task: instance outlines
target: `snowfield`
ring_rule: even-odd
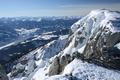
[[[63,73],[63,74],[67,75],[65,74],[72,74],[73,78],[75,77],[76,79],[83,80],[119,80],[120,78],[120,72],[106,69],[102,67],[96,66],[96,65],[81,61],[81,60],[76,59],[74,60],[69,64],[65,67],[65,69]]]
[[[120,78],[120,71],[116,71],[107,69],[102,67],[100,67],[96,65],[85,62],[82,61],[78,59],[74,59],[71,63],[66,66],[63,72],[64,73],[59,74],[61,75],[50,76],[52,77],[45,76],[46,71],[42,69],[38,70],[36,74],[35,74],[31,80],[119,80]]]

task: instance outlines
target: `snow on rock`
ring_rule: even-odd
[[[55,40],[42,47],[35,52],[39,54],[37,54],[35,55],[36,59],[46,59],[46,58],[50,59],[50,58],[55,56],[53,55],[55,55],[60,51],[62,50],[65,45],[66,40],[67,36],[68,35],[62,36],[57,40]],[[41,53],[41,54],[40,55],[40,53]]]
[[[73,61],[66,66],[63,72],[64,73],[62,73],[58,75],[50,76],[51,77],[47,76],[42,77],[44,76],[43,75],[39,76],[40,77],[36,76],[38,77],[33,79],[37,80],[41,80],[39,79],[44,80],[119,80],[120,78],[120,73],[119,71],[111,70],[101,67],[96,65],[81,61],[80,59],[74,59]],[[41,73],[39,70],[39,73],[36,75],[39,75]]]
[[[50,34],[52,35],[46,34],[42,34],[42,35],[35,37],[37,38],[31,39],[34,40],[41,39],[48,40],[55,37],[59,37],[56,35],[54,35]]]
[[[47,72],[45,72],[43,71],[47,69],[45,69],[48,64],[50,64],[49,61],[49,59],[53,57],[59,53],[59,51],[60,51],[64,48],[66,40],[68,36],[69,35],[62,35],[64,36],[59,36],[61,37],[56,40],[54,40],[47,44],[37,49],[22,57],[20,59],[18,64],[14,66],[13,71],[12,69],[11,73],[8,74],[10,80],[32,80],[36,79],[34,80],[39,80],[39,76],[41,75],[41,77],[42,75],[41,79],[42,80],[42,77],[45,78],[43,77],[45,76]]]
[[[23,78],[17,78],[13,80],[26,80],[26,77],[21,77]]]
[[[44,35],[40,36],[40,37],[46,40],[50,39],[52,37],[58,37],[55,35]]]
[[[84,50],[86,45],[85,45],[79,49],[78,50],[79,53],[83,53]]]
[[[120,43],[116,44],[115,47],[118,47],[116,48],[120,49]]]
[[[88,15],[84,17],[74,24],[73,24],[71,28],[72,32],[72,34],[69,38],[69,41],[72,41],[68,44],[70,45],[64,50],[64,54],[63,55],[65,55],[67,53],[71,54],[72,53],[76,51],[80,48],[81,48],[87,43],[88,39],[94,35],[96,35],[100,30],[101,29],[102,29],[106,28],[106,32],[109,31],[107,32],[112,32],[112,33],[116,32],[120,32],[120,26],[119,28],[120,23],[119,25],[120,19],[119,20],[120,16],[120,13],[106,10],[95,10],[91,11]]]
[[[91,59],[97,63],[98,64],[102,66],[116,69],[120,69],[119,56],[120,50],[118,50],[114,49],[115,44],[119,43],[120,39],[120,13],[116,11],[102,10],[92,10],[91,13],[84,17],[74,24],[72,25],[71,30],[70,36],[68,38],[67,44],[64,50],[59,53],[57,57],[59,58],[57,59],[55,57],[51,65],[48,65],[54,69],[49,69],[51,70],[55,69],[59,71],[57,73],[55,70],[56,75],[63,72],[64,73],[68,74],[71,73],[78,68],[79,68],[80,65],[77,65],[79,64],[75,62],[75,63],[73,62],[74,65],[71,66],[66,68],[66,65],[70,63],[75,57],[86,60],[91,60]],[[111,70],[107,70],[101,67],[102,68],[100,68],[97,66],[92,66],[93,68],[103,69],[103,71],[105,70],[103,77],[102,75],[103,73],[98,70],[94,69],[96,70],[93,69],[94,74],[96,78],[102,76],[103,78],[104,79],[109,79],[109,77],[108,76],[105,77],[104,75],[109,75],[112,74],[113,75]],[[92,74],[88,75],[90,74],[86,73],[87,75],[82,74],[80,80],[86,76],[88,80],[89,78]],[[84,70],[88,68],[88,72],[89,71],[89,67],[91,67],[91,63],[87,66],[88,62],[86,65],[81,67],[86,67]],[[56,63],[59,64],[59,68],[57,69],[58,66],[56,67],[54,66]],[[111,77],[110,77],[111,80],[115,78],[116,80],[119,78]],[[54,74],[50,74],[50,76],[51,76],[55,75],[54,72],[51,72]],[[78,63],[82,65],[83,65],[81,61]],[[115,72],[115,73],[118,77],[119,74]],[[75,65],[76,65],[79,67],[74,68]],[[99,75],[95,75],[96,72]],[[58,61],[54,61],[55,59],[58,60]],[[50,73],[48,70],[48,74]],[[79,77],[80,75],[78,75],[78,79]],[[72,67],[74,67],[73,68],[69,68]],[[92,80],[92,78],[89,79]],[[65,68],[65,72],[64,70]],[[91,68],[90,70],[92,70]],[[79,74],[79,72],[77,73]],[[118,45],[117,46],[118,48]]]
[[[48,73],[50,69],[50,68],[49,64],[50,66],[49,61],[49,60],[53,61],[51,60],[57,61],[53,59],[52,58],[56,55],[58,55],[56,54],[60,52],[58,51],[60,51],[64,48],[67,37],[67,35],[63,35],[65,36],[61,36],[58,40],[54,41],[51,42],[46,45],[38,50],[38,53],[36,55],[36,59],[40,59],[37,61],[35,62],[37,62],[41,59],[47,61],[43,64],[46,64],[42,67],[37,66],[39,67],[35,73],[34,73],[32,77],[31,76],[29,77],[36,80],[40,80],[39,79],[41,75],[41,79],[42,80],[42,78],[46,78],[43,76],[48,75],[50,75]],[[57,67],[57,64],[56,65]],[[40,72],[42,73],[39,73]]]
[[[81,27],[79,26],[83,26],[83,25],[89,29],[90,31],[96,29],[96,27],[98,28],[103,26],[106,27],[103,25],[112,24],[114,25],[112,21],[113,20],[118,20],[116,21],[120,20],[117,18],[120,18],[120,13],[118,12],[106,10],[102,9],[104,10],[95,10],[91,11],[88,15],[81,19],[77,22],[71,27],[72,32],[74,32],[79,28]],[[117,30],[120,30],[120,28],[117,26],[116,25],[120,23],[118,23],[114,26],[106,26],[108,27],[112,30],[111,31]],[[98,26],[92,26],[95,24],[100,25],[102,25],[98,27]],[[84,22],[85,20],[85,24]],[[117,31],[119,32],[120,32],[120,31]]]

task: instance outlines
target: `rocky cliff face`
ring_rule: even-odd
[[[109,68],[120,69],[120,50],[119,46],[120,42],[120,13],[118,12],[111,11],[105,10],[93,10],[95,11],[90,11],[92,12],[74,24],[73,25],[71,28],[71,32],[67,42],[68,42],[65,49],[59,53],[58,58],[57,64],[59,64],[59,69],[57,69],[55,68],[54,64],[55,61],[53,61],[53,65],[52,63],[50,66],[54,66],[52,67],[57,70],[54,71],[58,71],[60,72],[56,72],[56,74],[60,73],[63,71],[65,66],[71,62],[74,58],[78,58],[84,60]],[[50,73],[50,76],[55,74],[53,71],[53,73]],[[54,59],[56,60],[56,58]]]

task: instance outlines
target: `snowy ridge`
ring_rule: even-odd
[[[92,11],[88,14],[88,15],[81,19],[77,22],[71,27],[72,32],[76,31],[79,27],[85,25],[83,26],[87,25],[86,26],[91,28],[88,28],[89,31],[94,30],[94,27],[96,30],[96,27],[98,28],[103,26],[104,28],[106,26],[110,28],[112,32],[113,31],[115,30],[116,32],[118,30],[119,33],[120,29],[117,25],[116,27],[117,23],[115,26],[114,23],[113,24],[112,20],[120,20],[117,18],[120,18],[120,13],[119,12],[115,12],[106,10],[94,10]],[[96,25],[97,24],[97,26],[91,26],[92,25]],[[76,26],[79,25],[81,26]],[[85,20],[85,24],[84,22]],[[97,23],[95,23],[96,21]]]

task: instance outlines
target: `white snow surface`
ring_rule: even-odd
[[[110,30],[114,32],[115,31],[116,31],[120,32],[120,27],[111,25],[115,23],[112,22],[112,20],[116,20],[116,19],[120,18],[120,13],[118,12],[106,10],[102,9],[104,10],[101,10],[97,9],[99,10],[94,10],[89,13],[88,15],[81,19],[77,22],[71,27],[72,31],[74,32],[80,27],[75,25],[81,25],[79,24],[84,25],[86,25],[87,23],[88,27],[86,28],[94,30],[95,29],[103,26],[104,28],[106,26],[110,28]],[[94,21],[98,23],[95,24],[99,25],[99,27],[97,26],[92,26],[94,25]],[[83,23],[86,22],[85,24]],[[96,21],[95,19],[96,17]],[[89,27],[91,28],[88,28]]]
[[[66,40],[67,36],[68,35],[62,36],[57,40],[55,40],[42,47],[35,52],[39,54],[36,54],[36,58],[43,59],[51,59],[49,58],[54,57],[54,54],[55,56],[58,52],[59,54],[59,50],[60,52],[65,45]]]
[[[39,28],[29,29],[22,28],[20,29],[15,29],[16,33],[17,31],[19,35],[29,35],[39,30]]]
[[[61,75],[56,75],[49,77],[50,76],[45,76],[45,75],[47,71],[42,69],[39,69],[36,73],[31,80],[71,80],[72,77],[72,80],[119,80],[120,78],[120,72],[118,71],[111,70],[101,67],[100,67],[96,65],[85,62],[82,61],[78,59],[74,59],[71,63],[66,66],[63,72],[64,73],[59,74]]]
[[[106,69],[102,67],[96,66],[96,65],[81,61],[82,60],[74,59],[72,62],[65,67],[63,74],[72,74],[73,77],[75,77],[80,80],[119,80],[120,78],[120,72],[115,71]]]
[[[120,49],[120,43],[116,44],[115,47],[118,47],[116,48]]]
[[[47,34],[43,34],[39,36],[31,40],[43,39],[46,40],[53,38],[51,37],[57,37],[57,35],[51,35]]]

